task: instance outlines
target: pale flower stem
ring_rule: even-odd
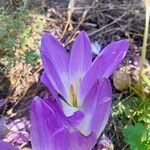
[[[149,26],[149,22],[150,18],[149,13],[150,12],[146,11],[146,19],[145,17],[146,20],[145,25],[144,36],[142,50],[141,62],[142,60],[141,64],[143,68],[143,64],[145,63],[146,56],[147,44],[148,38]]]
[[[140,75],[139,82],[142,87],[142,80],[146,81],[147,84],[150,84],[149,82],[149,78],[148,80],[147,77],[143,75],[144,68],[144,64],[146,60],[146,56],[147,46],[148,39],[149,29],[150,18],[150,14],[149,7],[148,7],[146,2],[148,1],[145,1],[145,7],[146,11],[145,20],[145,24],[144,35],[142,49],[141,62],[140,71]],[[143,90],[143,87],[142,88]]]

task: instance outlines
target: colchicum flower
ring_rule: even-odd
[[[31,109],[31,125],[32,123],[31,136],[32,146],[33,150],[91,150],[96,143],[97,139],[102,132],[108,120],[111,108],[111,104],[112,94],[110,82],[107,79],[118,66],[124,57],[126,53],[129,46],[128,40],[121,40],[117,42],[114,42],[105,47],[93,62],[92,59],[91,45],[89,39],[86,33],[83,30],[77,37],[72,47],[71,51],[70,56],[65,49],[49,32],[45,32],[42,37],[41,46],[41,55],[44,68],[44,72],[40,80],[48,87],[55,99],[55,101],[48,98],[44,100],[39,97],[35,97],[32,104]]]
[[[101,53],[99,53],[97,57],[93,62],[92,59],[91,45],[87,35],[83,30],[77,37],[72,47],[70,56],[65,49],[50,33],[46,32],[43,34],[41,44],[41,55],[44,67],[44,71],[42,75],[41,80],[48,88],[52,94],[55,99],[55,101],[48,97],[44,99],[44,100],[37,96],[34,99],[31,106],[31,135],[32,149],[35,150],[91,150],[96,143],[97,139],[101,134],[108,120],[111,108],[112,92],[110,83],[107,78],[108,78],[118,66],[124,57],[126,53],[129,46],[128,40],[121,40],[117,42],[113,42],[103,49]]]

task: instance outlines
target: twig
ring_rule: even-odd
[[[77,26],[74,30],[71,36],[70,37],[70,38],[66,44],[64,45],[67,45],[72,42],[76,35],[76,33],[81,24],[83,23],[86,16],[89,10],[88,8],[87,10],[85,10],[82,16],[81,20]]]
[[[121,16],[112,22],[108,24],[105,26],[104,26],[101,28],[97,30],[93,31],[94,32],[87,34],[90,36],[92,36],[96,34],[110,26],[114,24],[120,20],[125,16],[127,11],[125,11]]]

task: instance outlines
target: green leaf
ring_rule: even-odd
[[[141,123],[141,121],[148,125],[150,125],[150,103],[149,99],[148,99],[144,101],[142,106],[140,107],[139,112],[140,110],[140,115],[138,119]]]
[[[137,123],[134,125],[130,125],[126,128],[125,128],[123,132],[125,139],[126,142],[130,145],[130,149],[133,150],[149,150],[150,148],[150,143],[148,143],[148,137],[149,139],[148,135],[149,133],[147,132],[149,132],[147,128],[142,124],[141,123]]]
[[[40,57],[38,53],[34,50],[27,50],[25,53],[25,60],[27,64],[29,64],[33,65],[37,63]]]

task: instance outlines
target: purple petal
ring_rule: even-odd
[[[100,135],[104,128],[108,120],[109,114],[110,114],[111,104],[111,96],[112,98],[111,87],[109,82],[107,79],[103,78],[100,82],[98,82],[93,86],[91,90],[88,94],[81,109],[85,115],[84,119],[83,120],[78,128],[84,135],[88,135],[89,133],[94,132],[97,136],[98,137]]]
[[[53,63],[48,59],[46,55],[43,54],[42,57],[44,69],[47,77],[49,79],[50,83],[49,83],[47,83],[47,84],[52,91],[52,87],[50,87],[50,84],[51,82],[51,84],[54,88],[53,89],[59,93],[67,100],[68,100],[68,103],[71,103],[71,99],[69,97],[69,93],[68,88],[69,90],[69,84],[67,80],[67,75],[63,74],[64,73],[60,74],[59,75],[59,70],[56,68],[55,68]],[[54,92],[53,90],[52,92]]]
[[[69,67],[69,71],[70,81],[72,85],[76,85],[87,71],[91,65],[92,63],[92,58],[91,45],[88,37],[86,33],[87,32],[81,31],[83,32],[80,32],[75,41],[72,48],[70,58]]]
[[[47,150],[51,149],[51,143],[50,138],[54,132],[55,133],[60,127],[61,129],[63,125],[63,121],[59,114],[59,110],[57,106],[53,104],[53,102],[51,99],[50,103],[48,103],[40,98],[39,97],[35,97],[32,103],[31,110],[31,125],[32,125],[31,129],[31,133],[32,149],[35,150]],[[58,111],[55,110],[58,109]]]
[[[55,149],[53,148],[52,147],[51,136],[56,133],[60,130],[65,127],[70,128],[77,126],[80,123],[84,116],[82,112],[79,111],[74,113],[73,115],[74,116],[66,117],[58,104],[53,101],[49,99],[43,100],[41,98],[37,97],[35,97],[32,103],[31,110],[31,117],[30,115],[31,121],[31,133],[32,149],[35,150],[46,150]],[[58,145],[60,141],[59,142],[57,141]]]
[[[87,96],[86,97],[84,102],[81,108],[81,110],[84,114],[85,116],[82,122],[81,123],[78,127],[78,128],[82,134],[83,133],[85,135],[89,135],[91,132],[90,127],[92,116],[93,113],[96,107],[98,98],[99,90],[100,86],[99,88],[99,82],[97,82],[91,89]]]
[[[67,117],[68,117],[72,116],[75,112],[79,110],[77,107],[73,107],[64,101],[61,101],[62,105],[62,107],[63,111],[66,116]]]
[[[53,37],[49,32],[45,32],[42,37],[41,44],[41,53],[43,53],[44,52],[57,69],[61,72],[65,72],[68,73],[68,69],[69,57],[65,49],[58,40]]]
[[[91,150],[94,146],[95,145],[97,140],[95,134],[91,133],[90,135],[86,136],[82,135],[80,132],[76,131],[71,133],[70,134],[70,138],[71,136],[70,140],[71,150]]]
[[[75,113],[71,116],[67,118],[69,122],[72,126],[73,127],[75,127],[80,124],[84,117],[84,113],[80,111],[75,111],[77,112],[73,112]]]
[[[42,37],[41,44],[41,53],[44,69],[46,74],[52,85],[58,93],[62,94],[62,97],[63,95],[65,99],[70,99],[67,97],[69,90],[68,92],[69,85],[68,68],[69,61],[69,57],[65,49],[50,33],[46,32]]]
[[[93,130],[97,135],[98,138],[104,129],[106,125],[107,124],[111,109],[112,96],[112,92],[111,85],[109,81],[110,80],[108,80],[104,78],[104,79],[101,80],[100,83],[99,95],[98,96],[97,105],[95,109],[92,117],[90,127],[92,132]]]
[[[69,105],[64,101],[60,100],[60,99],[57,92],[56,91],[47,77],[47,76],[44,72],[41,77],[41,81],[46,85],[52,94],[53,96],[57,101],[60,106],[63,110],[65,115],[67,116],[65,117],[70,117],[71,121],[70,119],[70,122],[74,122],[75,125],[76,123],[75,122],[78,122],[82,118],[83,118],[83,113],[80,112],[80,110],[79,112],[77,108],[73,107],[72,107]],[[79,119],[80,118],[77,118],[75,117],[82,117]]]
[[[9,143],[2,141],[0,141],[0,149],[3,150],[20,150],[18,148],[14,146]]]
[[[57,92],[53,86],[52,85],[45,72],[43,72],[41,78],[41,82],[46,85],[49,90],[54,98],[55,99],[59,102],[60,100]]]
[[[79,132],[72,129],[72,132],[70,129],[70,132],[67,128],[63,128],[61,129],[55,133],[52,137],[51,142],[53,145],[53,149],[58,150],[91,150],[94,146],[96,143],[96,138],[94,134],[88,135],[90,136],[85,136],[80,133]],[[61,142],[60,140],[61,138]]]
[[[125,55],[128,49],[129,45],[129,44],[128,40],[121,40],[117,42],[114,42],[110,44],[102,50],[102,51],[97,57],[93,63],[91,67],[85,75],[82,80],[80,86],[79,95],[81,99],[84,99],[87,94],[90,90],[92,86],[96,83],[97,79],[104,77],[108,78],[118,66],[121,62]]]
[[[66,118],[69,123],[69,125],[70,123],[72,127],[75,127],[80,124],[81,121],[83,120],[84,116],[83,112],[79,111],[79,109],[75,107],[73,107],[69,105],[64,101],[61,101],[62,107],[61,107]]]

